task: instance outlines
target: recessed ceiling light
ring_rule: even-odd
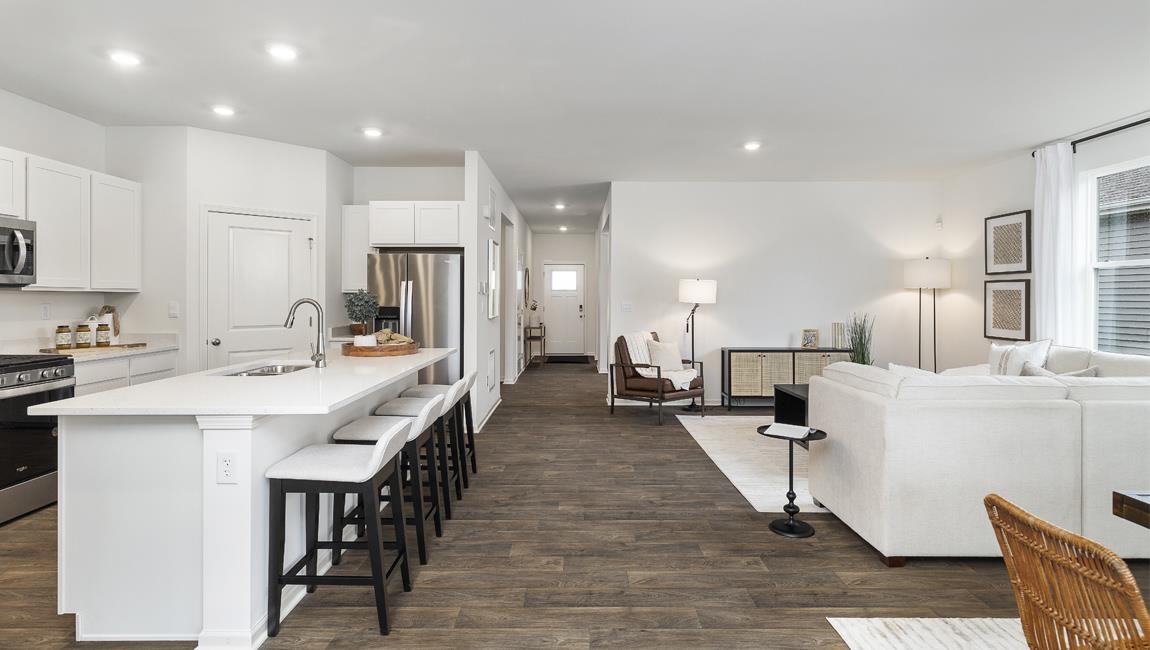
[[[127,67],[135,67],[141,65],[141,60],[140,56],[132,52],[124,50],[113,50],[108,53],[109,59],[120,66]]]
[[[298,56],[298,51],[293,47],[289,45],[281,43],[274,43],[267,46],[267,51],[269,55],[278,60],[284,62],[293,62]]]
[[[369,138],[377,138],[381,137],[383,133],[382,129],[375,127],[367,127],[362,129],[363,135]]]
[[[563,210],[567,207],[566,206],[565,204],[560,202],[555,204],[554,207],[557,210]]]
[[[762,146],[760,142],[756,141],[750,141],[743,144],[744,149],[748,151],[755,151],[759,150]]]
[[[564,232],[568,231],[568,227],[566,226],[559,226],[559,231]]]
[[[235,113],[235,109],[229,106],[220,104],[222,105],[214,105],[211,110],[216,114],[220,116],[227,117],[233,116]]]

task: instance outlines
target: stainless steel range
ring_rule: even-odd
[[[4,522],[54,502],[57,497],[57,418],[53,416],[30,416],[27,409],[31,406],[73,397],[75,383],[73,359],[58,355],[0,355],[0,523]]]

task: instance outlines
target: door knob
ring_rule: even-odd
[[[220,346],[222,341],[218,338],[213,338],[210,342],[211,345],[216,346]]]

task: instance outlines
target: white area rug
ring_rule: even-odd
[[[756,427],[773,422],[771,416],[695,416],[677,415],[678,419],[717,466],[753,507],[758,512],[783,512],[788,488],[788,442],[758,435]],[[807,451],[796,445],[795,452],[795,481],[796,503],[802,512],[827,512],[815,506],[808,490],[807,475]]]
[[[1019,619],[1015,618],[827,618],[828,622],[833,626],[851,650],[948,650],[960,648],[967,650],[1024,650],[1027,646]]]

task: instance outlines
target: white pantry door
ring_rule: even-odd
[[[543,268],[544,272],[544,309],[543,322],[546,326],[547,355],[585,354],[584,337],[584,266],[580,264],[545,264]]]
[[[307,349],[308,341],[314,341],[316,318],[310,307],[301,308],[293,329],[282,327],[290,307],[297,298],[313,296],[315,275],[313,222],[309,220],[208,211],[207,299],[207,366],[213,368],[254,359],[285,356],[293,349]]]

